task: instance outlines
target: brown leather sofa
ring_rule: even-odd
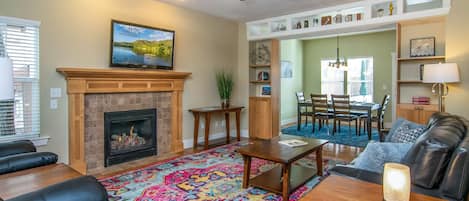
[[[412,146],[401,162],[409,166],[411,170],[412,191],[449,200],[462,201],[468,200],[469,182],[469,137],[468,133],[469,121],[465,118],[445,113],[435,113],[430,119],[424,132]],[[382,175],[377,173],[346,166],[337,166],[331,170],[333,174],[352,177],[374,183],[382,184]]]

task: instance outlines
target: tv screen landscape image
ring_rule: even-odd
[[[113,20],[112,23],[111,51],[111,67],[118,67],[141,68],[147,68],[166,69],[171,70],[173,67],[174,39],[175,35],[174,31],[167,30],[129,23]]]

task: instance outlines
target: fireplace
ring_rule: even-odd
[[[133,110],[129,111],[107,112],[104,113],[104,151],[105,167],[157,154],[157,133],[156,124],[157,120],[156,109],[148,109],[144,110]]]

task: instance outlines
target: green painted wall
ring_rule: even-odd
[[[293,74],[292,78],[281,78],[281,119],[282,123],[288,122],[288,120],[292,119],[296,119],[297,112],[296,109],[296,105],[297,103],[295,93],[297,91],[303,91],[303,45],[302,41],[298,40],[284,40],[280,42],[281,52],[281,61],[290,61],[292,64],[292,68]]]
[[[340,55],[350,58],[355,57],[365,57],[372,56],[374,63],[374,102],[380,103],[385,94],[391,94],[392,86],[392,60],[391,53],[395,52],[396,46],[396,36],[395,31],[388,31],[383,32],[340,37]],[[321,92],[321,74],[320,59],[326,59],[335,58],[336,52],[336,37],[331,38],[307,40],[303,41],[303,62],[304,66],[303,73],[303,87],[306,94]],[[385,118],[385,122],[391,122],[391,106],[389,108]]]

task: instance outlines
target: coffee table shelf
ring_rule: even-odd
[[[280,166],[278,166],[255,177],[250,180],[250,186],[257,187],[262,189],[280,194],[282,194],[282,182],[281,180],[282,170]],[[288,194],[292,192],[304,184],[316,175],[316,171],[313,169],[295,165],[292,165],[291,170],[289,190]],[[277,181],[279,182],[272,182]]]

